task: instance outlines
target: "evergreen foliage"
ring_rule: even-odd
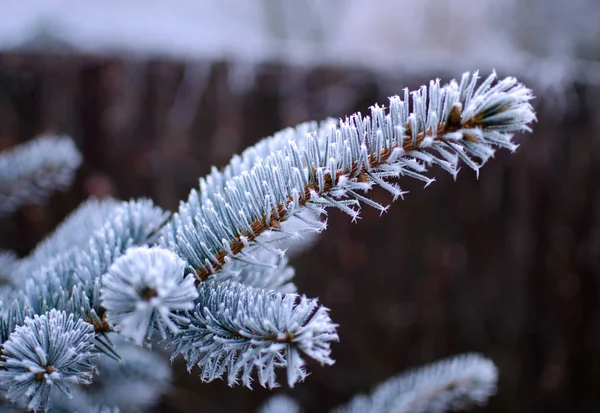
[[[306,358],[331,366],[331,344],[339,339],[328,309],[315,300],[296,293],[286,252],[293,245],[308,245],[327,225],[323,218],[329,207],[339,208],[357,222],[362,204],[385,212],[387,208],[368,197],[368,191],[377,184],[391,193],[394,200],[406,194],[393,180],[404,176],[421,180],[427,186],[435,180],[426,175],[429,167],[435,164],[456,177],[462,163],[477,172],[499,147],[514,151],[513,132],[527,131],[535,116],[530,103],[532,92],[512,78],[497,80],[494,73],[477,86],[478,75],[469,73],[442,87],[438,79],[414,92],[391,97],[388,109],[375,104],[366,117],[358,113],[345,119],[303,124],[277,133],[232,158],[224,170],[213,169],[172,215],[144,199],[127,202],[88,200],[28,256],[20,259],[6,252],[0,256],[3,280],[0,334],[2,345],[0,380],[7,398],[37,412],[55,405],[54,411],[108,412],[141,410],[156,400],[150,397],[121,394],[113,406],[93,396],[94,383],[87,393],[83,384],[97,382],[108,388],[133,374],[135,387],[151,389],[155,396],[168,389],[168,374],[142,374],[147,358],[114,338],[119,335],[140,346],[151,346],[155,336],[174,358],[182,355],[190,369],[198,365],[203,382],[226,377],[228,383],[251,386],[254,380],[268,389],[277,386],[277,368],[285,369],[289,387],[306,378]],[[339,411],[441,411],[462,408],[469,403],[484,403],[495,387],[496,371],[492,363],[474,355],[460,357],[390,381]],[[1,155],[0,191],[6,200],[2,211],[10,211],[24,201],[40,201],[48,190],[66,186],[80,160],[70,140],[41,140]],[[44,151],[48,141],[62,150]],[[73,395],[70,402],[61,393]]]
[[[337,408],[333,413],[376,413],[385,412],[438,413],[449,411],[465,410],[477,404],[485,404],[490,396],[496,393],[497,369],[493,362],[476,354],[466,354],[436,362],[428,366],[405,373],[389,379],[382,383],[368,396],[356,396],[348,405]]]
[[[25,318],[23,325],[19,326],[3,344],[2,372],[0,370],[0,382],[9,388],[6,397],[13,401],[28,399],[28,408],[32,410],[48,410],[50,393],[53,388],[70,395],[69,385],[90,383],[94,367],[92,362],[95,357],[94,350],[94,335],[93,326],[80,319],[75,322],[73,314],[68,316],[54,309],[44,315]]]
[[[41,203],[51,191],[58,189],[67,189],[74,179],[74,173],[81,163],[82,159],[80,154],[77,150],[73,141],[67,137],[42,136],[32,141],[0,154],[0,214],[7,214],[12,212],[20,206],[26,203]]]

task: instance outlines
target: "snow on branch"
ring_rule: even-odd
[[[82,158],[70,137],[42,136],[36,139],[13,148],[0,154],[0,214],[9,214],[25,203],[41,203],[51,191],[66,188],[71,184],[74,178],[75,171],[81,163]]]
[[[325,307],[319,305],[317,300],[294,294],[285,294],[257,289],[230,281],[221,283],[209,282],[200,284],[195,310],[184,313],[190,321],[180,326],[179,332],[173,335],[173,358],[182,353],[190,370],[196,365],[200,368],[202,381],[211,381],[227,374],[229,385],[235,385],[239,379],[246,387],[251,387],[253,370],[257,371],[258,381],[262,386],[272,388],[277,386],[275,371],[276,367],[287,367],[287,383],[291,386],[306,377],[302,353],[323,364],[330,365],[335,361],[330,357],[330,343],[338,340],[336,325],[331,320]]]
[[[329,120],[319,126],[313,123],[304,124],[295,129],[287,129],[259,143],[233,159],[222,173],[214,169],[210,175],[200,181],[200,191],[193,190],[162,232],[160,244],[185,258],[194,269],[199,280],[205,280],[233,260],[256,263],[254,256],[246,248],[254,245],[269,248],[261,234],[280,230],[284,222],[308,209],[320,212],[325,207],[336,207],[349,214],[353,220],[358,219],[361,203],[369,205],[383,212],[388,208],[370,199],[364,193],[378,184],[397,198],[406,193],[388,179],[405,176],[421,180],[427,185],[434,181],[425,174],[429,166],[436,164],[456,177],[461,161],[476,172],[493,155],[496,148],[517,149],[511,140],[513,132],[530,131],[529,124],[536,118],[531,106],[532,92],[511,77],[496,81],[495,72],[477,87],[478,74],[465,73],[460,82],[453,81],[444,87],[436,80],[414,92],[404,91],[403,98],[396,96],[390,98],[389,110],[373,105],[370,116],[355,114],[335,125]],[[315,231],[323,230],[323,222],[310,224]]]
[[[468,409],[473,405],[482,405],[487,403],[488,398],[496,392],[496,386],[498,375],[497,369],[492,361],[477,354],[464,354],[436,362],[429,365],[400,375],[387,380],[381,384],[368,396],[358,396],[345,406],[336,409],[331,413],[438,413]]]

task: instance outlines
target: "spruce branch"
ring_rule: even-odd
[[[0,154],[0,214],[6,214],[12,212],[25,203],[40,203],[47,197],[48,193],[54,190],[67,188],[73,180],[75,171],[81,163],[82,159],[71,138],[64,136],[42,136]]]
[[[358,396],[346,405],[336,409],[331,413],[438,413],[468,409],[473,405],[484,405],[490,396],[495,394],[498,372],[493,362],[477,354],[464,354],[433,363],[427,366],[413,370],[390,379],[377,386],[370,396]]]
[[[116,360],[101,353],[95,361],[95,370],[92,384],[87,385],[75,386],[71,389],[71,399],[60,393],[55,393],[51,399],[53,407],[52,411],[57,413],[90,412],[102,410],[93,410],[92,405],[96,409],[103,407],[109,409],[119,409],[124,412],[132,413],[148,411],[170,387],[171,377],[171,369],[167,359],[158,352],[143,348],[119,338],[116,334],[112,332],[111,337],[121,358]]]
[[[179,322],[188,322],[175,313],[179,311],[190,310],[194,307],[193,302],[198,296],[193,277],[190,273],[184,278],[185,262],[170,250],[140,246],[131,248],[114,262],[102,278],[101,301],[106,311],[108,324],[124,336],[131,338],[139,345],[151,337],[154,330],[158,330],[164,340],[168,331],[176,333],[178,328],[174,320],[179,318]]]
[[[27,279],[32,272],[41,267],[48,264],[48,261],[57,256],[65,256],[66,251],[72,251],[79,249],[87,243],[94,232],[100,228],[105,224],[111,213],[115,211],[122,203],[112,198],[99,199],[91,198],[80,204],[72,213],[70,213],[66,218],[52,233],[42,240],[28,256],[20,260],[18,264],[18,275]]]
[[[228,383],[233,386],[240,379],[245,386],[250,387],[252,382],[251,373],[256,369],[259,382],[262,386],[272,388],[276,386],[275,367],[287,367],[287,382],[291,387],[306,376],[302,353],[323,364],[331,365],[334,361],[330,356],[330,343],[338,340],[336,325],[331,320],[325,307],[319,305],[316,300],[293,294],[284,294],[252,288],[231,281],[219,283],[210,281],[199,285],[199,294],[195,310],[186,312],[185,316],[190,322],[181,325],[178,332],[172,337],[173,358],[182,353],[190,370],[196,365],[200,368],[202,381],[210,381],[228,375]]]
[[[104,316],[105,311],[100,302],[100,280],[114,261],[124,253],[131,246],[148,244],[155,240],[157,231],[167,218],[167,214],[148,200],[142,199],[135,201],[123,202],[108,214],[105,223],[91,234],[88,240],[79,248],[75,248],[59,253],[28,275],[23,285],[16,289],[6,302],[11,303],[2,309],[2,322],[1,337],[6,340],[15,327],[22,324],[27,316],[31,317],[56,309],[72,313],[94,325],[97,333],[104,333],[110,329]],[[109,343],[102,341],[97,344],[102,351],[112,351]]]
[[[512,78],[496,81],[494,73],[477,88],[478,74],[468,74],[442,88],[438,80],[412,93],[405,90],[403,98],[391,97],[388,109],[374,105],[369,116],[355,114],[344,120],[306,123],[280,132],[243,152],[221,171],[213,169],[169,220],[168,214],[147,200],[125,203],[88,201],[27,258],[14,263],[9,255],[2,261],[11,274],[19,273],[14,289],[4,293],[0,322],[0,338],[4,344],[1,377],[12,400],[26,400],[34,410],[47,408],[50,391],[54,386],[68,393],[67,384],[87,383],[91,378],[91,364],[116,363],[118,352],[110,338],[113,330],[141,345],[157,329],[167,344],[173,346],[172,358],[183,355],[190,370],[197,365],[205,382],[226,376],[230,386],[239,381],[250,388],[254,370],[262,387],[277,387],[275,369],[285,366],[290,387],[306,377],[304,356],[332,365],[331,343],[338,340],[336,326],[318,301],[294,294],[293,269],[288,266],[286,252],[289,242],[308,234],[305,245],[327,226],[321,219],[326,207],[336,207],[358,220],[361,205],[367,204],[383,212],[388,208],[373,201],[365,192],[379,184],[396,198],[406,193],[388,180],[405,176],[431,183],[426,170],[436,164],[456,177],[460,161],[476,171],[500,148],[517,149],[511,141],[513,132],[529,130],[528,124],[536,118],[529,103],[531,92]],[[467,402],[483,403],[495,389],[496,367],[483,358],[469,354],[383,383],[370,397],[360,399],[343,409],[356,409],[417,412],[462,408]],[[76,386],[67,411],[130,411],[134,407],[107,403]],[[113,364],[106,372],[119,369],[123,364]],[[96,360],[93,349],[106,353]],[[80,349],[79,359],[67,348]],[[49,330],[60,331],[59,337],[50,337]],[[148,384],[140,380],[140,390]]]
[[[18,326],[7,342],[3,342],[0,376],[0,383],[8,389],[7,396],[12,402],[27,400],[29,409],[36,411],[49,409],[48,401],[51,391],[55,388],[69,395],[69,384],[91,383],[93,368],[92,362],[96,355],[92,352],[94,345],[94,331],[92,326],[82,320],[75,320],[73,316],[52,309],[49,313],[31,318],[26,318],[23,326]]]
[[[510,77],[496,82],[495,72],[477,87],[478,74],[465,73],[459,83],[453,81],[442,87],[437,79],[414,93],[405,89],[403,101],[397,96],[391,97],[389,111],[376,105],[372,107],[370,117],[356,113],[335,126],[329,121],[315,131],[305,124],[294,130],[286,130],[258,144],[256,150],[248,150],[240,157],[235,157],[222,173],[215,169],[206,179],[200,180],[200,191],[192,190],[189,196],[162,231],[161,245],[174,251],[187,260],[201,281],[223,269],[228,262],[240,260],[252,263],[253,259],[247,248],[253,246],[268,247],[260,236],[268,231],[279,230],[283,223],[306,209],[320,210],[325,207],[336,207],[349,214],[355,222],[358,217],[361,202],[383,211],[387,209],[362,194],[378,184],[397,198],[405,193],[395,184],[388,182],[390,178],[406,176],[424,181],[428,185],[434,180],[424,175],[430,165],[439,165],[454,176],[459,172],[459,160],[476,171],[493,155],[495,148],[517,149],[511,141],[512,132],[527,131],[535,116],[529,102],[532,98],[531,91]],[[312,229],[321,230],[323,225],[314,225]]]

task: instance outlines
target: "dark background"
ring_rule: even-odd
[[[502,150],[481,171],[479,180],[465,167],[456,181],[435,167],[432,172],[438,181],[423,191],[421,183],[403,178],[400,185],[411,192],[404,201],[397,201],[384,216],[366,206],[357,225],[337,211],[330,211],[329,227],[315,247],[294,261],[298,290],[330,307],[333,320],[339,324],[340,343],[333,346],[336,363],[332,368],[309,364],[310,377],[295,388],[277,390],[298,400],[307,412],[325,411],[404,369],[457,353],[477,351],[495,360],[500,370],[499,393],[482,412],[600,412],[600,87],[573,80],[567,87],[557,110],[556,97],[534,89],[539,122],[533,125],[534,133],[515,138],[521,145],[514,155]],[[34,55],[18,52],[0,53],[0,148],[4,149],[44,132],[60,132],[73,136],[85,159],[70,192],[54,194],[46,206],[27,206],[0,221],[0,247],[25,254],[87,196],[152,197],[160,206],[173,210],[211,165],[223,166],[235,152],[280,129],[306,120],[348,115],[409,87],[415,89],[430,78],[399,72],[382,82],[379,75],[370,71],[324,67],[301,68],[274,64],[257,65],[253,83],[242,89],[232,88],[229,79],[234,66],[226,61],[185,63],[162,59],[136,60],[69,55]],[[195,371],[188,375],[182,362],[174,363],[175,386],[156,409],[162,412],[250,412],[272,393],[262,389],[228,388],[224,382],[201,383]],[[390,203],[392,197],[378,189],[372,195],[377,202]]]

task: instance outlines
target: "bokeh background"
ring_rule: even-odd
[[[282,128],[312,119],[346,116],[400,92],[403,87],[415,88],[438,76],[445,82],[470,69],[516,76],[534,90],[539,120],[532,135],[516,137],[521,144],[514,156],[502,151],[482,170],[479,179],[465,169],[456,180],[434,169],[437,182],[423,191],[420,183],[404,179],[400,184],[411,193],[382,216],[367,207],[357,225],[336,210],[330,213],[329,228],[311,250],[294,260],[298,289],[330,306],[332,318],[339,323],[340,344],[334,345],[335,366],[326,368],[311,364],[308,380],[294,388],[277,390],[298,400],[306,412],[323,412],[404,369],[460,352],[478,351],[492,358],[500,368],[499,394],[480,412],[600,412],[600,2],[594,0],[381,0],[370,2],[355,0],[222,0],[218,2],[109,0],[101,2],[0,0],[0,150],[47,132],[71,134],[86,159],[70,192],[55,194],[46,206],[27,206],[0,221],[0,246],[25,254],[88,196],[151,197],[161,206],[173,210],[212,165],[223,166],[235,152]],[[182,362],[174,363],[174,386],[155,412],[251,412],[272,393],[262,389],[228,388],[224,382],[201,383],[195,371],[188,375]],[[380,203],[392,202],[387,193],[377,190],[373,196]]]

